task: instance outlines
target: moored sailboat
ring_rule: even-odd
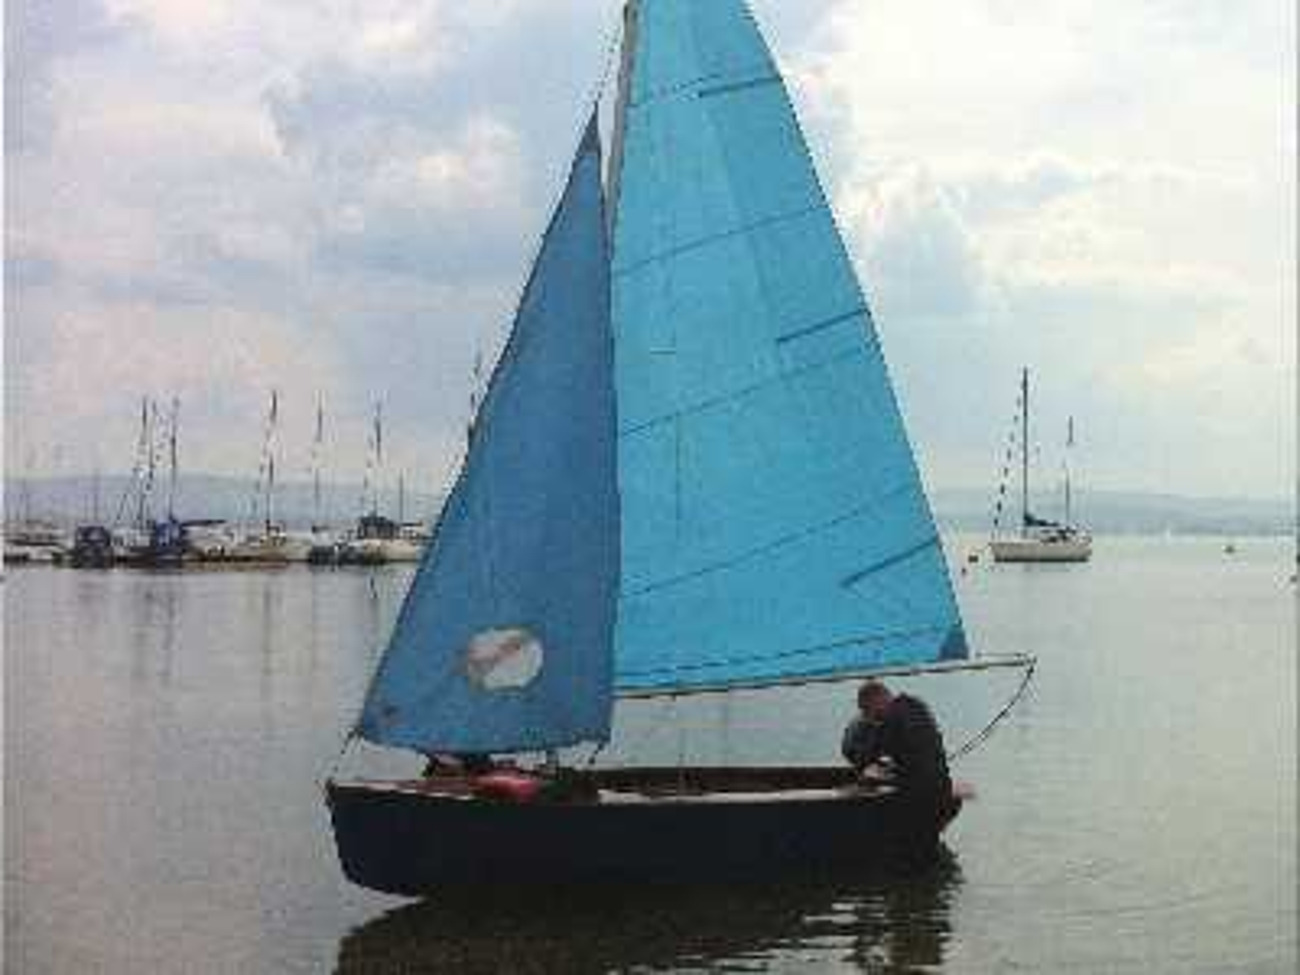
[[[404,480],[399,477],[399,513],[396,521],[380,512],[381,483],[384,464],[382,404],[377,403],[372,427],[364,493],[369,501],[368,510],[359,517],[352,532],[339,546],[338,561],[342,564],[375,566],[393,563],[414,563],[420,560],[423,549],[417,538],[412,536],[403,523],[402,512],[404,493]]]
[[[250,500],[248,524],[231,535],[224,543],[206,548],[204,556],[206,562],[256,566],[279,566],[306,561],[311,547],[311,539],[290,534],[275,518],[277,446],[279,407],[279,392],[273,389],[271,393],[255,490]]]
[[[842,766],[562,769],[558,749],[609,740],[615,698],[667,697],[850,679],[862,675],[1028,664],[1025,658],[972,661],[939,540],[863,296],[810,160],[779,72],[746,7],[738,0],[634,0],[627,5],[610,167],[604,182],[597,116],[589,120],[518,307],[513,330],[483,398],[465,461],[405,602],[351,736],[427,755],[548,754],[545,765],[474,773],[436,763],[424,778],[396,782],[331,777],[326,787],[340,859],[349,879],[375,889],[414,895],[457,882],[647,881],[769,875],[880,863],[916,840],[917,827],[890,789],[864,785]]]
[[[1068,465],[1064,482],[1065,496],[1065,510],[1063,520],[1059,522],[1037,516],[1030,509],[1029,410],[1029,372],[1026,367],[1022,372],[1019,406],[1020,434],[1020,525],[1018,535],[995,537],[990,542],[990,549],[995,562],[1040,563],[1075,563],[1089,561],[1092,553],[1092,542],[1090,534],[1071,520],[1071,491]],[[1067,441],[1073,441],[1073,423]]]

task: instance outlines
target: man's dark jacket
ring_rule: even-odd
[[[902,793],[932,801],[948,798],[951,792],[951,785],[941,733],[928,707],[920,700],[905,694],[897,694],[892,700],[880,723],[872,726],[859,716],[846,731],[843,747],[845,758],[858,769],[887,755],[892,759],[895,782]]]

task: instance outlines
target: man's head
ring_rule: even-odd
[[[859,710],[866,719],[873,722],[881,721],[893,698],[892,693],[882,681],[872,679],[863,683],[859,688],[857,697]]]

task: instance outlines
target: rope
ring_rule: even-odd
[[[318,784],[323,794],[328,794],[327,786],[336,778],[345,753],[356,735],[355,729],[349,729],[328,769],[324,779],[319,781]]]
[[[608,744],[608,741],[601,741],[595,748],[587,759],[585,767],[589,770],[593,768],[597,760]]]
[[[1019,701],[1026,691],[1036,669],[1037,661],[1036,657],[1031,657],[1024,676],[1019,686],[1011,698],[983,729],[955,750],[949,753],[947,757],[950,762],[958,761],[972,751],[979,745],[989,738],[997,726],[1011,711]]]
[[[622,38],[622,13],[620,7],[614,16],[613,22],[606,32],[605,48],[602,67],[599,75],[591,90],[585,103],[587,109],[583,114],[581,126],[585,128],[587,118],[597,109],[611,78],[620,50]]]

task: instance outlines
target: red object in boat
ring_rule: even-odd
[[[529,803],[537,798],[545,783],[540,777],[523,772],[511,770],[499,770],[472,777],[472,790],[475,795],[484,798],[517,803]]]

